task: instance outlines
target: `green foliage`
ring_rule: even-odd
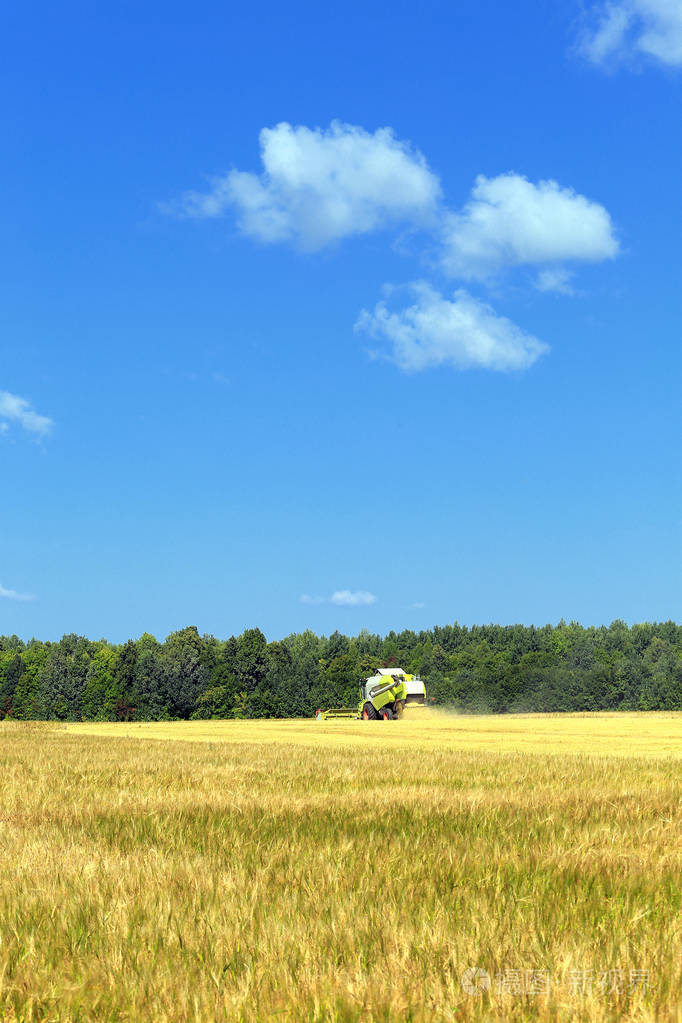
[[[15,692],[19,681],[24,671],[24,665],[19,651],[7,650],[0,652],[0,720],[7,716],[12,716]]]
[[[114,720],[112,705],[114,682],[114,664],[117,654],[116,649],[103,643],[95,654],[87,675],[82,697],[81,707],[82,717],[86,720]]]
[[[311,715],[319,707],[356,705],[359,681],[383,666],[397,664],[424,677],[435,703],[469,713],[543,712],[615,710],[669,710],[682,708],[682,627],[672,622],[628,625],[618,620],[607,627],[587,628],[563,620],[555,627],[448,625],[417,633],[409,630],[380,637],[364,630],[352,639],[336,632],[326,639],[307,630],[270,644],[258,628],[224,641],[200,634],[194,626],[171,633],[162,645],[150,633],[118,646],[70,634],[57,643],[23,642],[16,637],[0,637],[0,718],[121,721],[202,718],[291,717]]]
[[[256,695],[263,686],[267,668],[266,648],[267,644],[265,636],[258,628],[246,630],[238,640],[235,662],[235,671],[240,688],[246,691],[249,696]]]
[[[195,708],[198,697],[208,684],[209,678],[208,672],[201,660],[203,641],[194,625],[168,635],[161,652],[162,669],[161,674],[163,692],[170,717],[188,719]]]

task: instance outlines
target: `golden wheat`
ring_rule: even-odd
[[[44,726],[0,725],[2,804],[0,811],[0,1018],[12,1021],[242,1021],[613,1020],[679,1020],[682,985],[681,895],[682,861],[682,714],[461,718],[433,714],[403,722],[200,722],[168,724]],[[486,971],[490,989],[471,994],[462,985],[463,972],[474,966]]]

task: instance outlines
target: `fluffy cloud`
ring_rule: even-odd
[[[364,591],[337,590],[329,597],[311,596],[307,594],[301,595],[300,602],[309,605],[330,604],[349,607],[367,606],[375,603],[377,598],[372,592]]]
[[[415,298],[415,303],[394,313],[390,311],[385,302],[378,303],[373,312],[363,311],[356,324],[356,330],[366,331],[372,336],[390,343],[389,358],[405,371],[417,371],[448,364],[458,369],[479,368],[502,371],[525,369],[534,363],[541,355],[549,350],[547,345],[522,330],[505,317],[498,316],[490,306],[477,300],[464,290],[455,291],[454,301],[444,298],[426,282],[418,282],[410,286]]]
[[[0,598],[10,599],[22,601],[29,601],[33,599],[32,595],[28,594],[23,594],[13,590],[5,588],[0,583]]]
[[[594,63],[602,63],[625,46],[632,19],[631,13],[624,5],[614,4],[608,4],[600,8],[596,26],[584,36],[581,47],[583,54]]]
[[[557,268],[550,268],[539,271],[535,281],[535,285],[538,290],[544,292],[554,292],[566,295],[573,295],[574,291],[571,283],[572,273],[563,268]]]
[[[437,248],[439,268],[455,279],[489,281],[507,267],[532,267],[537,290],[572,295],[572,263],[611,260],[620,252],[609,212],[601,205],[552,180],[531,181],[515,172],[477,178],[467,202],[458,211],[444,205],[439,181],[420,152],[385,128],[372,132],[334,120],[328,129],[313,129],[284,122],[260,132],[262,170],[260,174],[235,170],[213,181],[209,192],[184,194],[181,211],[191,217],[216,218],[234,209],[243,232],[265,243],[286,242],[311,252],[347,237],[405,224],[428,231]],[[424,282],[411,285],[415,303],[395,312],[380,301],[372,312],[363,311],[355,326],[388,344],[384,352],[400,367],[410,372],[440,365],[505,371],[527,368],[548,350],[548,346],[463,290],[444,298],[434,287]],[[355,606],[374,602],[373,594],[338,591],[330,597],[302,596],[303,603]],[[640,4],[664,4],[666,0],[631,0]],[[616,32],[620,23],[614,14],[612,30]]]
[[[516,173],[507,173],[494,178],[478,177],[468,202],[461,212],[449,214],[444,225],[443,267],[453,276],[467,279],[488,277],[503,267],[524,264],[543,264],[567,261],[597,261],[614,257],[619,249],[609,214],[604,207],[551,180],[534,183]]]
[[[52,420],[45,416],[40,415],[33,410],[29,402],[25,399],[6,391],[0,391],[0,432],[7,432],[10,423],[16,423],[29,433],[42,436],[48,434],[54,424]]]
[[[290,241],[307,250],[315,250],[343,238],[372,231],[393,223],[406,222],[423,225],[434,219],[441,187],[420,153],[396,138],[389,127],[370,133],[361,128],[336,121],[326,130],[291,125],[284,122],[260,132],[262,175],[235,170],[213,181],[209,193],[186,193],[182,205],[185,214],[198,217],[217,217],[231,207],[237,208],[241,230],[264,243]]]
[[[682,66],[682,5],[679,0],[620,0],[598,5],[594,26],[583,38],[581,50],[587,58],[597,64],[639,53],[643,53],[668,66]]]

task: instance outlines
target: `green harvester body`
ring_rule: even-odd
[[[316,711],[317,720],[342,719],[389,720],[402,717],[405,706],[425,706],[425,692],[424,683],[418,677],[405,673],[400,669],[379,669],[377,674],[366,679],[360,684],[360,700],[356,708],[350,707],[336,708]]]

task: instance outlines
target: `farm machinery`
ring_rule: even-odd
[[[371,720],[393,720],[402,717],[406,708],[424,707],[426,703],[425,685],[421,679],[398,668],[379,668],[377,673],[363,680],[360,685],[360,700],[357,707],[336,708],[316,711],[317,720],[324,720],[341,718]]]

